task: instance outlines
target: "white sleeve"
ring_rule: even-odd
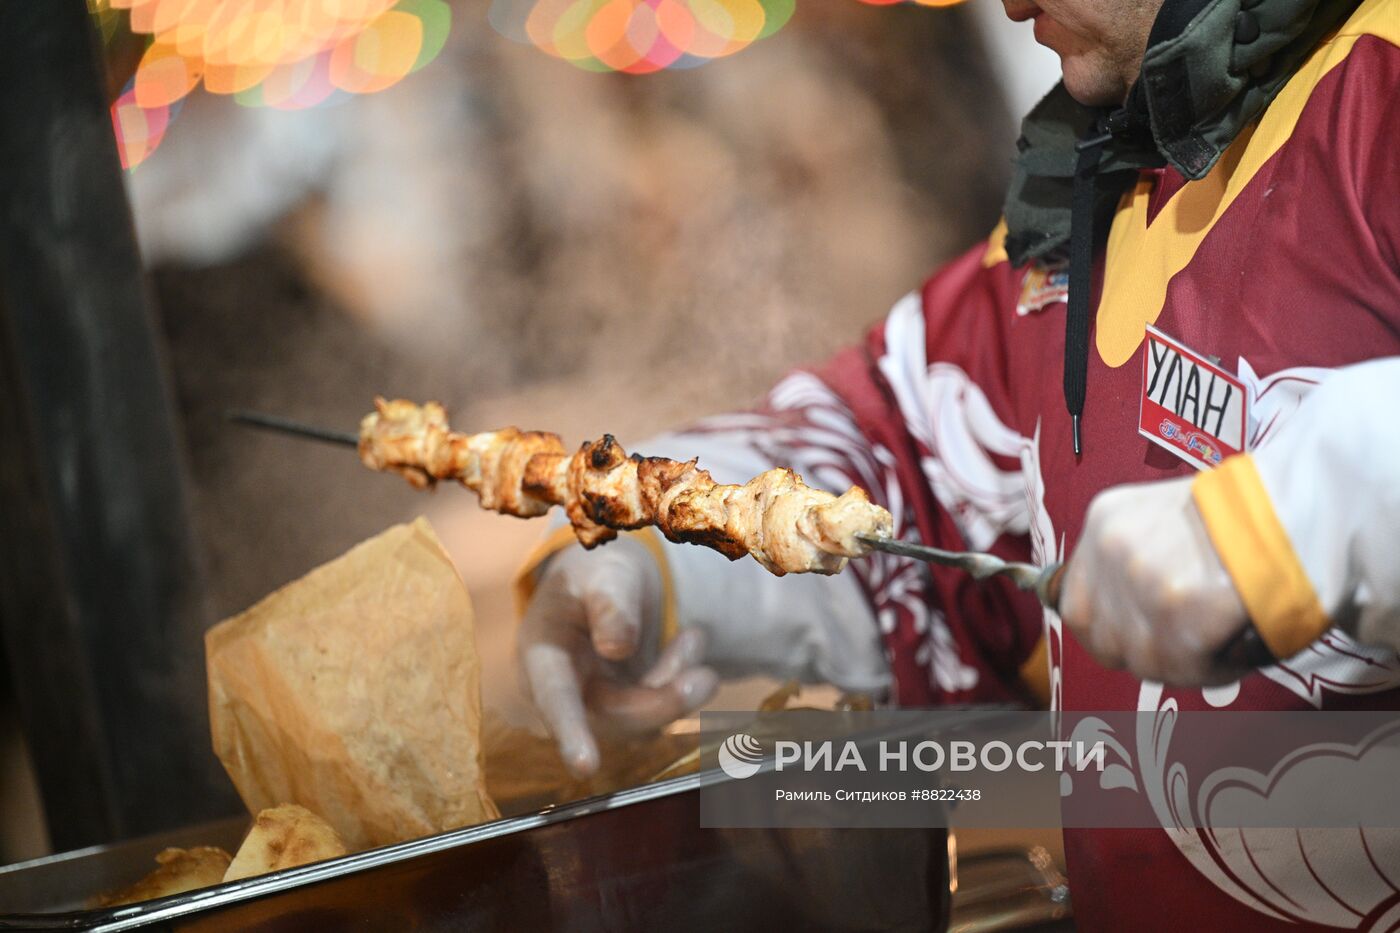
[[[1400,357],[1390,357],[1342,368],[1313,390],[1278,434],[1252,454],[1275,511],[1329,619],[1362,642],[1400,649],[1400,418],[1391,408],[1400,403]]]

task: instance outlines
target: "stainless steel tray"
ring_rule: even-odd
[[[947,926],[950,893],[947,833],[940,829],[828,830],[709,830],[699,828],[699,790],[728,777],[713,770],[294,869],[131,906],[96,910],[74,909],[96,894],[132,881],[153,867],[153,855],[164,845],[222,844],[234,849],[246,821],[239,820],[135,843],[92,849],[0,869],[1,930],[313,931],[318,930],[715,930],[779,926],[787,930],[941,930]]]

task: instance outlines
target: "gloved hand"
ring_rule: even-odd
[[[587,777],[599,768],[599,752],[593,729],[625,734],[652,731],[697,709],[713,696],[719,681],[714,671],[702,665],[705,637],[698,629],[684,629],[663,650],[660,646],[662,582],[653,558],[643,545],[623,537],[591,552],[573,546],[553,556],[543,568],[518,633],[519,658],[530,693],[558,743],[565,764],[575,776]]]
[[[1211,542],[1193,500],[1189,477],[1116,487],[1100,493],[1091,504],[1082,536],[1069,562],[1061,592],[1060,616],[1082,645],[1107,667],[1125,668],[1139,678],[1183,686],[1222,684],[1238,679],[1246,671],[1221,669],[1214,661],[1214,655],[1248,622],[1245,609]]]

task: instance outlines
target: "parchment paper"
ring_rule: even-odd
[[[251,813],[290,802],[307,808],[330,822],[352,850],[405,840],[494,818],[499,815],[485,788],[481,761],[479,664],[475,648],[473,615],[468,593],[428,522],[422,519],[392,528],[263,599],[250,609],[217,625],[205,636],[213,746]]]

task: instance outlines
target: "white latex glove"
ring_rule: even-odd
[[[1108,668],[1125,668],[1139,678],[1183,686],[1222,684],[1238,679],[1246,671],[1221,669],[1213,657],[1247,622],[1245,609],[1211,542],[1193,500],[1190,477],[1117,487],[1100,493],[1091,504],[1082,536],[1066,570],[1060,601],[1061,617],[1083,646]]]
[[[655,730],[697,709],[711,698],[719,682],[715,672],[701,664],[705,649],[704,634],[696,628],[683,629],[664,650],[660,650],[662,582],[653,558],[644,546],[624,537],[590,552],[573,546],[552,557],[543,569],[517,635],[520,660],[529,691],[556,740],[566,765],[576,776],[585,777],[597,771],[600,757],[593,729],[621,734],[636,734]]]

